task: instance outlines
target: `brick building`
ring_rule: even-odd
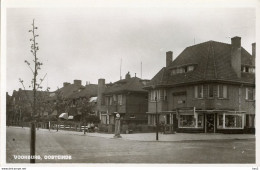
[[[97,109],[100,114],[101,124],[115,124],[115,113],[120,113],[122,122],[126,124],[133,123],[138,124],[147,123],[147,117],[146,113],[148,108],[148,104],[147,100],[148,96],[148,92],[142,88],[147,84],[148,80],[143,80],[137,77],[131,77],[130,73],[128,72],[125,77],[126,78],[113,83],[105,84],[105,79],[98,79],[98,90]]]
[[[37,118],[41,117],[46,116],[46,111],[48,107],[45,102],[45,101],[49,96],[50,92],[44,91],[37,91],[36,94],[36,113],[33,113],[32,106],[33,108],[33,91],[31,90],[22,90],[21,87],[18,91],[14,90],[12,96],[7,95],[8,100],[7,104],[7,108],[6,112],[7,116],[7,120],[8,124],[17,124],[25,121],[29,121],[33,118]]]
[[[59,115],[62,113],[68,113],[69,116],[73,117],[73,121],[74,120],[78,121],[82,119],[82,113],[83,107],[91,104],[93,109],[93,115],[95,115],[95,111],[96,103],[92,98],[97,96],[97,84],[90,84],[88,81],[85,86],[83,85],[81,80],[74,80],[73,84],[66,82],[63,83],[63,87],[54,92],[52,97],[49,98],[49,102],[55,103],[54,104],[52,115]],[[92,110],[91,113],[87,113],[92,115]]]
[[[166,124],[166,130],[171,132],[175,131],[180,132],[198,132],[213,133],[217,132],[224,133],[242,133],[248,131],[254,131],[255,123],[255,47],[255,43],[252,44],[252,54],[249,54],[241,45],[241,37],[233,37],[230,44],[213,41],[206,42],[188,47],[172,62],[172,51],[166,52],[166,67],[162,68],[152,79],[145,89],[149,90],[148,117],[148,125],[156,125],[156,116],[158,112],[159,117],[158,122]]]

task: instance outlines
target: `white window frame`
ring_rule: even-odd
[[[195,115],[194,117],[194,113],[188,113],[190,114],[185,113],[184,114],[180,114],[178,120],[178,128],[184,128],[182,129],[188,128],[199,129],[203,129],[204,125],[204,121],[203,114],[201,114],[195,113]],[[194,126],[188,127],[181,126],[181,116],[193,116],[195,120],[195,122]],[[198,125],[198,119],[199,115],[202,115],[202,124],[199,128]]]
[[[123,95],[121,94],[119,95],[118,96],[118,104],[121,105],[123,104]]]
[[[208,87],[208,98],[209,98],[213,99],[211,98],[214,98],[214,86],[213,84],[209,84]],[[213,92],[213,96],[211,97],[210,96],[210,85],[212,88]]]
[[[159,101],[160,99],[160,90],[158,89],[154,90],[151,90],[151,94],[150,92],[151,97],[151,101],[156,101],[155,99],[157,96],[157,101]]]
[[[203,85],[196,85],[194,88],[194,97],[198,99],[203,99]],[[199,87],[201,87],[201,93],[199,93]]]
[[[218,86],[218,98],[221,99],[228,99],[228,86],[226,85],[221,85],[223,84],[219,85]],[[222,86],[222,90],[220,92],[220,86]],[[226,92],[226,95],[224,95],[224,92]],[[222,96],[219,95],[222,93]]]
[[[220,125],[219,127],[219,115],[217,117],[217,129],[243,129],[244,127],[245,122],[244,121],[244,116],[246,115],[242,114],[227,113],[222,113],[224,114],[219,114],[221,115],[222,115],[222,122],[223,120],[222,124],[222,128]],[[241,116],[242,121],[241,123],[241,127],[226,127],[225,123],[226,121],[226,116],[231,116],[229,115],[236,116]]]
[[[246,87],[246,98],[245,99],[250,101],[254,101],[255,99],[255,88],[252,87],[248,88],[250,87]],[[249,94],[248,96],[250,89],[252,91],[253,95],[253,99],[249,99]]]

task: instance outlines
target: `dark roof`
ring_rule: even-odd
[[[19,91],[13,91],[13,93],[12,97],[21,97],[19,98],[23,101],[33,101],[33,90],[25,90],[19,89]],[[46,99],[49,97],[50,92],[44,91],[36,91],[36,98],[40,98],[39,97],[45,100]]]
[[[78,89],[79,90],[69,96],[68,98],[75,98],[88,97],[92,97],[97,96],[97,94],[98,86],[95,84],[88,84],[90,85],[86,85],[85,87]]]
[[[70,98],[70,96],[74,93],[79,92],[79,90],[83,90],[84,88],[84,86],[76,84],[69,84],[57,90],[57,94],[58,92],[62,97],[66,99],[66,98]]]
[[[108,85],[104,93],[107,94],[115,93],[126,92],[148,92],[142,88],[144,87],[146,81],[148,80],[145,80],[145,82],[141,79],[137,77],[133,77],[131,78],[123,79]]]
[[[146,87],[157,85],[176,85],[186,83],[190,83],[202,81],[227,81],[240,82],[254,84],[255,82],[255,75],[247,73],[241,73],[241,78],[239,78],[231,66],[231,44],[229,44],[213,41],[208,41],[203,43],[188,47],[167,67],[162,68],[152,79]],[[249,65],[253,66],[253,56],[248,53],[242,46],[241,49],[241,65]],[[195,66],[194,71],[179,74],[171,75],[171,69],[190,64]]]

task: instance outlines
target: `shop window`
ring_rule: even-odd
[[[214,96],[214,94],[213,85],[208,85],[208,98],[213,98]]]
[[[196,121],[194,117],[194,115],[180,115],[180,119],[179,123],[180,127],[195,127],[196,123]]]
[[[225,115],[225,127],[228,128],[242,128],[242,116],[240,115]]]
[[[246,88],[246,100],[255,100],[255,89],[253,88]]]
[[[195,86],[194,93],[195,91],[195,98],[203,98],[203,85],[197,85],[199,86]]]
[[[218,85],[218,98],[223,98],[225,99],[229,96],[227,94],[228,90],[227,85]]]

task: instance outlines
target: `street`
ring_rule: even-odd
[[[161,142],[151,141],[139,141],[98,137],[85,135],[83,133],[73,134],[69,134],[58,132],[54,130],[50,131],[44,130],[36,130],[36,155],[40,155],[43,159],[45,155],[71,155],[72,159],[68,160],[59,159],[59,160],[48,159],[36,160],[36,163],[178,163],[182,164],[197,163],[236,163],[240,164],[249,163],[255,163],[255,139],[242,139],[238,140],[234,139],[222,140],[183,141],[165,141]],[[29,155],[30,151],[29,130],[28,128],[21,128],[7,127],[6,151],[7,163],[29,163],[29,159],[15,159],[13,155]]]

